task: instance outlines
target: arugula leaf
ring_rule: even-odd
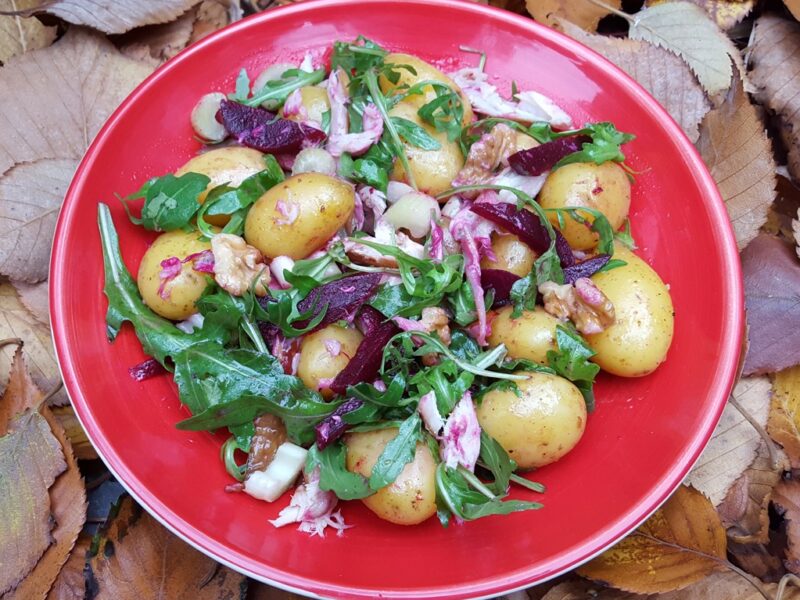
[[[430,296],[426,298],[419,298],[408,293],[405,287],[401,285],[397,285],[383,284],[369,301],[368,304],[389,318],[397,316],[406,317],[419,316],[424,308],[438,305],[441,300],[441,296]]]
[[[306,459],[305,472],[310,473],[319,466],[320,479],[319,484],[321,490],[332,491],[340,500],[352,500],[364,498],[375,493],[368,483],[367,479],[360,474],[351,472],[346,469],[346,449],[342,442],[338,441],[329,445],[322,451],[314,443],[309,449]]]
[[[510,295],[513,306],[511,317],[513,319],[519,318],[522,314],[524,310],[534,310],[538,291],[536,270],[534,267],[526,277],[521,278],[512,284]]]
[[[413,398],[404,398],[403,396],[406,390],[406,377],[401,373],[396,373],[392,378],[386,390],[382,391],[378,390],[374,385],[364,382],[348,387],[347,392],[348,395],[362,400],[367,403],[390,408],[399,408],[408,405],[415,401]],[[345,421],[350,422],[348,413],[343,417]]]
[[[618,231],[614,234],[615,240],[619,242],[629,249],[632,250],[636,250],[637,246],[631,232],[631,226],[630,219],[626,217],[622,230]]]
[[[486,484],[496,495],[503,495],[508,491],[510,479],[517,466],[502,446],[497,441],[482,430],[481,433],[481,446],[479,459],[488,470],[492,473],[495,481],[490,484]]]
[[[137,191],[122,199],[123,204],[131,222],[152,231],[171,231],[187,227],[200,208],[198,197],[210,183],[210,179],[205,175],[191,172],[177,177],[171,174],[150,179]],[[128,202],[143,197],[145,201],[139,219],[131,214]]]
[[[399,136],[413,146],[417,147],[424,150],[437,150],[441,149],[441,143],[434,138],[421,126],[405,118],[395,116],[391,116],[390,118]]]
[[[385,56],[390,53],[374,42],[362,36],[358,36],[354,43],[340,41],[334,42],[331,58],[331,70],[341,68],[350,75],[357,73],[362,73],[371,68],[382,66]]]
[[[461,96],[448,86],[439,82],[427,82],[436,91],[436,97],[422,106],[417,112],[422,120],[434,126],[437,131],[445,131],[450,142],[458,140],[462,134],[462,125],[464,114],[464,108]],[[427,83],[421,82],[411,88],[408,92],[410,94],[417,86]]]
[[[614,254],[614,245],[615,233],[610,223],[607,218],[600,210],[588,207],[574,208],[549,208],[545,211],[554,212],[558,215],[559,222],[563,222],[563,214],[567,214],[571,218],[579,223],[588,225],[592,231],[598,234],[599,238],[597,249],[598,253],[612,255]],[[581,213],[586,213],[594,217],[591,222]]]
[[[444,417],[448,416],[467,391],[472,385],[475,379],[475,374],[461,371],[456,363],[452,360],[442,360],[439,364],[420,371],[411,379],[411,383],[417,387],[417,393],[421,396],[431,391],[435,394],[439,413]]]
[[[243,102],[247,100],[250,94],[250,80],[246,70],[243,67],[240,71],[235,83],[235,93],[229,98],[239,102]]]
[[[531,124],[527,132],[539,142],[544,143],[558,138],[579,135],[588,135],[592,138],[591,142],[582,144],[582,149],[563,158],[554,166],[553,170],[565,165],[578,162],[592,162],[599,164],[610,161],[624,163],[625,157],[619,146],[635,139],[634,135],[618,131],[612,122],[602,122],[584,125],[581,129],[555,132],[546,122],[537,122]]]
[[[556,339],[558,347],[558,351],[549,350],[546,356],[550,367],[559,375],[571,381],[578,387],[585,399],[588,411],[594,411],[594,401],[593,386],[594,380],[601,368],[588,360],[596,354],[579,334],[562,325],[558,325],[556,329]]]
[[[369,185],[385,193],[388,186],[388,171],[372,159],[360,158],[355,160],[348,154],[345,153],[341,155],[339,165],[339,175],[345,178]]]
[[[474,297],[469,282],[464,280],[458,289],[452,292],[447,295],[447,300],[453,312],[453,320],[463,327],[473,323],[477,318],[477,314]],[[495,291],[491,288],[486,291],[484,298],[484,304],[487,310],[490,309],[494,301]]]
[[[399,427],[398,435],[387,443],[374,465],[369,481],[370,489],[378,490],[394,482],[406,464],[414,459],[416,444],[419,438],[421,419],[419,413],[415,411]]]
[[[451,341],[448,349],[460,360],[473,361],[481,352],[480,347],[474,339],[462,330],[458,329],[451,332]]]
[[[311,72],[307,72],[300,69],[289,69],[282,73],[281,78],[268,81],[262,89],[254,93],[252,97],[240,102],[245,105],[255,107],[260,105],[267,100],[273,100],[281,103],[285,101],[289,94],[295,90],[307,86],[312,86],[317,84],[324,80],[326,73],[325,69],[319,69]]]
[[[597,272],[603,272],[608,271],[624,266],[628,264],[627,262],[619,259],[611,259],[601,268]]]

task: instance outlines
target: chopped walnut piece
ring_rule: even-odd
[[[439,338],[444,344],[449,345],[451,340],[448,315],[445,310],[439,307],[427,307],[422,310],[420,322],[424,330],[430,333],[436,332]]]
[[[615,322],[615,313],[613,304],[597,286],[588,278],[579,278],[574,285],[560,285],[553,282],[546,282],[540,285],[538,289],[543,296],[545,311],[562,320],[571,320],[581,334],[593,334],[602,332]]]
[[[516,132],[505,123],[498,123],[488,132],[482,135],[480,139],[471,146],[464,166],[453,181],[453,186],[476,185],[487,183],[493,177],[495,169],[502,163],[507,162],[509,156],[516,151]]]
[[[396,268],[400,265],[394,257],[382,254],[377,250],[360,243],[355,239],[345,239],[344,244],[345,252],[350,260],[359,265],[389,268]],[[394,240],[386,239],[376,236],[363,238],[367,241],[395,246],[410,255],[421,259],[424,255],[424,246],[414,241],[404,233],[399,231],[394,234]]]
[[[242,296],[251,288],[256,278],[255,293],[259,296],[267,295],[267,287],[270,282],[270,272],[262,254],[259,250],[247,244],[244,239],[238,236],[229,234],[217,234],[211,238],[212,252],[214,256],[214,278],[220,286],[234,296]]]

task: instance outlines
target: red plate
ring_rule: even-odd
[[[723,203],[696,151],[667,113],[638,85],[604,59],[575,42],[528,19],[476,4],[449,0],[430,1],[330,0],[300,4],[260,14],[212,35],[160,68],[124,102],[98,135],[79,168],[64,203],[55,236],[50,287],[53,332],[64,380],[78,415],[98,453],[135,498],[171,530],[210,556],[251,576],[286,589],[327,596],[452,597],[487,596],[530,585],[571,569],[624,536],[664,501],[684,477],[709,439],[733,383],[742,329],[742,291],[737,250]],[[133,274],[151,236],[128,223],[114,192],[128,194],[148,178],[176,169],[201,148],[192,136],[188,115],[199,96],[210,91],[230,91],[242,66],[252,74],[272,62],[301,59],[306,50],[322,52],[333,40],[353,38],[361,33],[392,49],[410,52],[451,67],[476,63],[477,56],[458,52],[461,44],[488,52],[487,69],[506,85],[512,80],[553,97],[577,122],[611,120],[638,138],[626,147],[629,164],[638,171],[631,218],[641,253],[670,286],[676,312],[675,336],[668,360],[651,376],[633,380],[603,378],[597,387],[598,406],[578,447],[563,460],[535,474],[548,487],[542,510],[486,519],[443,530],[435,518],[418,527],[405,528],[380,521],[356,502],[344,506],[345,519],[354,526],[341,537],[312,538],[289,527],[277,530],[268,523],[289,499],[271,505],[222,490],[230,481],[218,458],[220,440],[208,434],[177,431],[173,424],[187,416],[168,376],[136,384],[126,370],[145,358],[128,325],[113,345],[105,339],[102,256],[96,223],[98,200],[111,204],[126,261]]]

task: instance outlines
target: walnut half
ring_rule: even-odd
[[[545,311],[562,320],[571,320],[575,325],[577,330],[583,334],[593,334],[602,332],[615,322],[615,313],[613,304],[597,286],[588,278],[579,278],[574,285],[560,285],[553,282],[546,282],[538,286],[539,292],[543,295],[544,307]]]
[[[516,144],[516,132],[504,123],[499,123],[488,132],[483,134],[480,139],[471,146],[464,166],[453,181],[453,186],[476,185],[487,183],[493,176],[495,170],[501,163],[505,163],[510,155],[517,151]]]
[[[222,233],[213,236],[211,240],[212,252],[214,256],[214,278],[220,286],[234,296],[243,296],[253,285],[255,280],[258,279],[254,286],[257,296],[263,296],[267,294],[267,287],[270,282],[270,271],[260,251],[254,247],[247,244],[243,238],[235,235]]]

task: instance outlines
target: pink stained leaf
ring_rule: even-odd
[[[377,107],[371,103],[367,104],[364,108],[362,116],[362,132],[356,133],[349,132],[348,115],[346,106],[349,100],[346,88],[340,78],[340,74],[337,70],[332,72],[329,78],[327,87],[329,102],[331,107],[330,132],[327,148],[332,156],[337,157],[346,152],[354,156],[361,155],[379,140],[383,132],[383,119]]]
[[[167,300],[170,296],[170,292],[166,289],[166,285],[173,280],[180,274],[182,267],[182,261],[176,256],[165,258],[160,264],[161,268],[159,275],[160,283],[158,289],[158,294],[162,299]]]
[[[340,511],[334,511],[338,502],[337,498],[333,492],[322,490],[319,486],[319,466],[308,477],[306,482],[296,488],[289,505],[280,512],[278,518],[270,521],[275,527],[281,527],[293,523],[299,523],[298,530],[316,536],[324,537],[326,528],[330,527],[337,531],[337,535],[343,535],[344,530],[351,526],[346,525]]]
[[[438,436],[445,424],[445,420],[441,415],[438,408],[434,391],[431,391],[421,396],[418,402],[418,411],[427,430],[434,436]]]
[[[444,430],[440,438],[440,454],[441,458],[449,468],[455,468],[460,465],[473,472],[480,453],[480,436],[481,430],[472,400],[471,393],[467,391],[455,407],[445,422]]]

